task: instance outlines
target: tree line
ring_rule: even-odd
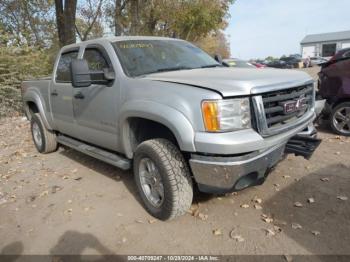
[[[45,48],[58,47],[69,44],[99,37],[106,35],[149,35],[173,37],[184,39],[193,42],[209,52],[216,51],[225,57],[229,55],[228,41],[222,31],[226,27],[229,16],[229,7],[235,0],[79,0],[1,0],[0,5],[0,29],[1,35],[0,44],[8,46],[33,46]]]
[[[217,53],[224,57],[229,57],[229,46],[226,38],[222,31],[226,27],[229,16],[229,7],[235,0],[0,0],[0,117],[17,114],[22,110],[20,88],[20,83],[24,80],[49,75],[52,71],[52,67],[57,51],[61,46],[79,41],[83,41],[107,35],[151,35],[181,38],[192,42],[212,55]]]

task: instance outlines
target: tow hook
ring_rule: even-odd
[[[285,153],[290,154],[295,154],[295,156],[302,156],[306,159],[310,159],[313,153],[317,148],[320,144],[322,140],[320,139],[315,138],[311,137],[303,136],[296,135],[290,139],[286,145],[285,149]]]

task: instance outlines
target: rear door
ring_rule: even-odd
[[[50,86],[50,99],[52,111],[52,115],[56,126],[56,129],[62,133],[73,136],[75,130],[75,126],[73,114],[72,93],[72,89],[73,89],[71,81],[70,65],[72,60],[78,57],[79,49],[73,49],[68,51],[64,51],[61,55],[58,62],[52,84]]]
[[[118,85],[114,82],[94,84],[88,87],[76,88],[73,89],[73,105],[74,117],[76,121],[79,138],[81,139],[102,147],[115,150],[117,149],[117,117]],[[83,59],[87,60],[91,72],[106,69],[111,72],[114,71],[110,58],[102,45],[87,45],[83,53]],[[91,75],[92,80],[103,80],[103,77]]]

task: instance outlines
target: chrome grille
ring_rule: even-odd
[[[253,97],[254,106],[256,114],[258,131],[265,136],[276,134],[282,130],[293,127],[301,122],[306,118],[312,117],[312,110],[314,102],[314,89],[313,84],[309,84],[287,89],[265,93],[264,94]]]

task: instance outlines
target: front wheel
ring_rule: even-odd
[[[136,149],[133,168],[134,170],[135,181],[143,203],[147,211],[153,216],[162,220],[168,220],[184,214],[190,208],[193,197],[193,191],[189,168],[182,154],[176,146],[166,139],[153,139],[141,143]]]
[[[332,110],[331,117],[330,122],[331,120],[331,126],[332,128],[337,134],[346,136],[350,136],[350,102],[345,102],[338,105]]]

